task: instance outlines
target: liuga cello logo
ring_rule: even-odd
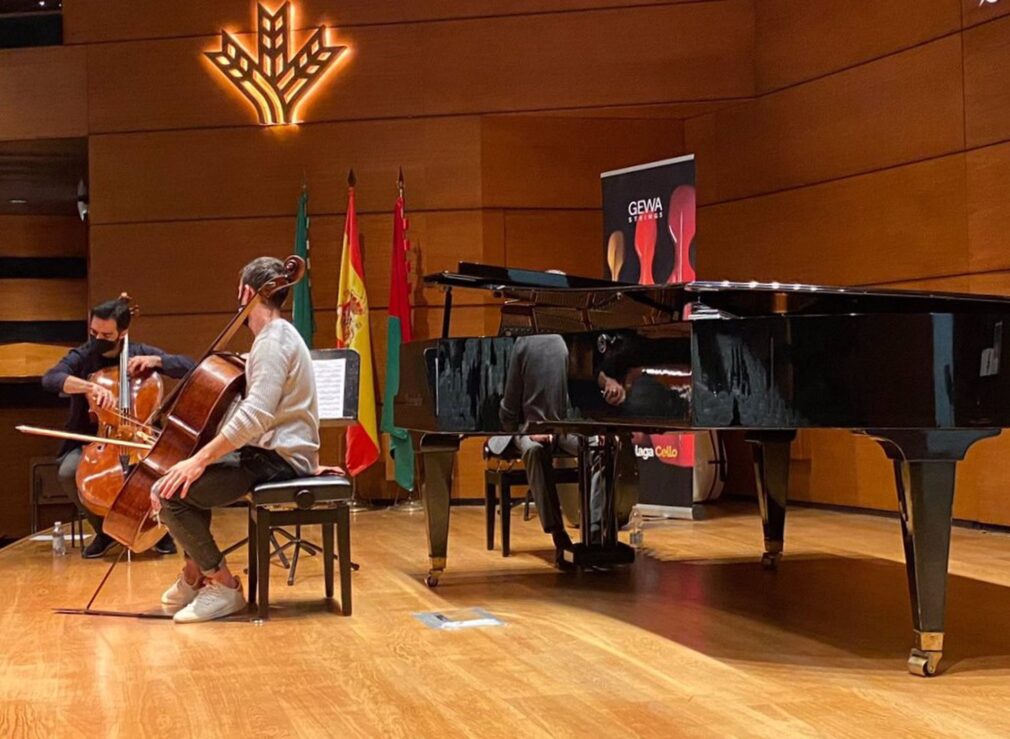
[[[629,202],[628,207],[628,223],[635,223],[646,220],[660,220],[663,215],[663,207],[661,198],[655,196],[654,198],[634,200]]]
[[[221,31],[220,48],[203,53],[210,61],[256,109],[260,123],[264,125],[285,125],[297,122],[297,110],[326,74],[348,50],[347,46],[329,43],[329,29],[322,25],[313,28],[304,43],[295,51],[291,2],[285,2],[273,13],[263,4],[258,4],[256,30],[257,49],[252,52],[246,49],[234,35],[225,30]]]
[[[679,456],[679,449],[671,445],[643,446],[635,444],[634,451],[636,458],[648,461],[654,457],[663,460],[676,460]]]

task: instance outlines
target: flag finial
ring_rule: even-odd
[[[348,182],[348,186],[352,188],[356,186],[356,176],[352,167],[349,171],[347,182]]]
[[[398,190],[399,195],[402,197],[404,193],[404,178],[402,166],[399,169],[397,184]]]

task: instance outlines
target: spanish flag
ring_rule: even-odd
[[[365,285],[365,277],[359,239],[354,196],[354,175],[352,170],[349,178],[348,199],[337,301],[336,343],[338,348],[351,348],[360,355],[358,421],[347,430],[345,464],[352,477],[358,475],[378,459],[380,449],[376,418],[375,386],[369,324],[369,311]]]

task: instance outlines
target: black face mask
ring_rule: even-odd
[[[104,355],[109,353],[119,348],[121,342],[92,337],[89,341],[89,346],[92,352],[97,354]]]

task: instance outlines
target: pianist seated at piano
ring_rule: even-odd
[[[562,336],[554,333],[517,338],[510,354],[504,393],[498,414],[505,430],[523,430],[528,423],[562,421],[569,416],[568,377],[568,348]],[[558,449],[573,456],[578,454],[579,438],[571,434],[496,436],[489,439],[488,446],[491,453],[500,454],[512,443],[521,453],[540,522],[544,531],[552,536],[555,552],[555,566],[562,570],[572,567],[564,558],[564,552],[572,550],[573,543],[565,528],[554,476],[553,457]],[[592,528],[597,529],[602,519],[603,493],[601,468],[594,457],[590,501]]]

